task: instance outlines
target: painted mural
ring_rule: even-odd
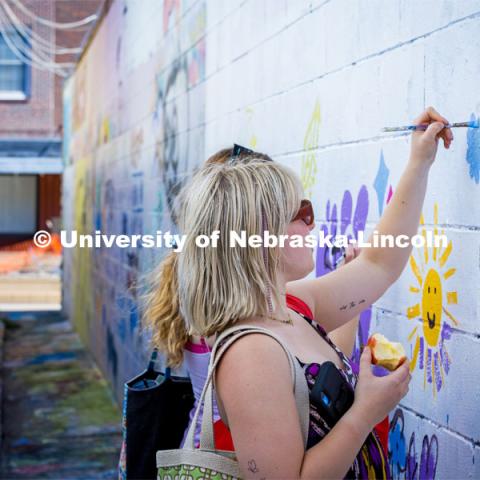
[[[173,209],[175,198],[188,175],[204,158],[204,87],[206,48],[205,38],[206,2],[152,2],[145,8],[135,1],[117,0],[112,6],[102,23],[88,52],[81,61],[74,75],[65,86],[66,147],[65,156],[66,172],[65,181],[73,182],[64,189],[64,212],[73,211],[74,221],[69,223],[81,233],[138,234],[176,228]],[[139,309],[138,300],[140,279],[164,253],[155,249],[115,248],[92,249],[77,248],[67,253],[64,266],[65,292],[65,306],[82,338],[91,348],[120,400],[123,382],[144,367],[146,340],[139,332]]]
[[[469,168],[469,174],[471,178],[476,184],[480,184],[480,134],[478,129],[470,128],[467,134],[467,149],[466,160],[468,164]],[[475,116],[475,114],[470,115],[470,121],[479,121],[479,117]]]
[[[393,479],[405,478],[407,480],[432,480],[436,478],[437,463],[439,456],[439,449],[437,436],[433,433],[431,436],[425,435],[421,441],[415,438],[415,431],[408,436],[405,430],[405,423],[404,414],[401,409],[397,409],[392,416],[389,431],[389,449],[388,454]]]
[[[407,318],[413,320],[421,317],[421,326],[417,325],[413,327],[408,337],[413,346],[413,355],[411,361],[411,368],[412,372],[416,367],[424,371],[424,389],[427,382],[432,385],[432,390],[434,395],[445,385],[446,377],[450,370],[451,357],[446,346],[452,335],[452,327],[459,327],[459,322],[449,310],[458,303],[458,292],[454,290],[448,290],[448,279],[455,274],[457,269],[448,265],[448,260],[452,250],[452,241],[450,240],[444,249],[434,246],[429,249],[425,246],[419,255],[411,255],[410,260],[410,266],[418,283],[409,287],[410,292],[414,294],[418,302],[407,308]],[[438,205],[434,204],[434,234],[438,234]],[[421,234],[426,238],[425,222],[422,214],[420,221]]]
[[[314,201],[317,229],[327,234],[341,233],[357,239],[359,230],[374,228],[393,196],[408,156],[409,134],[379,135],[382,126],[407,124],[430,103],[453,121],[479,121],[480,104],[474,93],[480,71],[476,31],[480,24],[479,2],[440,2],[434,17],[424,2],[380,2],[375,8],[353,9],[346,18],[343,2],[291,1],[278,10],[276,2],[262,2],[261,10],[252,1],[174,0],[114,0],[77,68],[64,87],[64,144],[63,213],[64,227],[84,233],[143,234],[176,230],[175,201],[182,186],[212,152],[236,142],[270,154],[297,170],[307,196]],[[378,302],[362,312],[351,358],[357,365],[361,349],[375,330],[403,343],[411,359],[412,387],[397,409],[390,414],[389,459],[393,479],[480,478],[480,417],[476,400],[480,394],[471,366],[479,362],[480,342],[478,287],[480,283],[480,128],[456,129],[454,147],[446,153],[441,146],[429,182],[418,233],[446,232],[448,244],[437,248],[414,248],[403,274]],[[147,340],[140,331],[141,278],[166,254],[162,248],[66,249],[64,261],[64,308],[110,382],[120,404],[124,382],[146,367]],[[327,275],[336,269],[342,250],[322,247],[315,252],[315,276]],[[378,15],[388,18],[389,28],[379,35]]]
[[[302,158],[300,177],[305,191],[308,196],[312,197],[313,188],[317,180],[317,159],[315,150],[317,149],[319,144],[318,140],[321,122],[321,113],[318,99],[314,107],[307,129],[304,140],[304,150],[305,152]]]

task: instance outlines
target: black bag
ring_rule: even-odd
[[[147,369],[139,375],[125,383],[123,407],[123,442],[119,465],[119,478],[127,480],[148,479],[154,480],[157,476],[156,461],[156,451],[179,448],[189,421],[189,415],[194,403],[194,397],[190,378],[172,376],[168,367],[163,374],[154,370],[154,365],[158,352],[154,350]]]
[[[318,374],[310,395],[311,400],[316,406],[331,429],[347,411],[352,405],[354,401],[354,391],[352,387],[342,375],[334,363],[330,361],[327,361],[322,363]]]

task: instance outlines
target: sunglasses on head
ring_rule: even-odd
[[[233,163],[236,160],[243,154],[246,154],[251,155],[256,153],[255,151],[248,148],[242,146],[238,144],[234,144],[231,157],[230,156],[229,163]]]
[[[255,152],[252,150],[237,144],[234,144],[233,151],[231,156],[231,160],[235,160],[234,159],[242,154],[252,154]]]
[[[294,221],[299,220],[303,220],[306,225],[309,226],[313,225],[314,221],[314,214],[313,207],[311,201],[307,199],[302,199],[300,207],[295,217],[291,220]]]

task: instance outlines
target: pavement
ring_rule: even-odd
[[[59,312],[0,313],[5,327],[3,347],[0,341],[0,354],[4,356],[0,378],[0,393],[2,397],[1,445],[0,479],[51,479],[74,480],[118,478],[117,467],[121,442],[121,413],[105,380],[69,323]],[[2,336],[2,329],[0,324],[0,340]]]

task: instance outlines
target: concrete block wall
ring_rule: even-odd
[[[380,133],[383,126],[407,124],[430,104],[453,122],[480,116],[480,101],[475,92],[480,70],[478,30],[480,23],[480,0],[422,1],[406,0],[356,2],[344,0],[161,0],[155,1],[115,0],[90,47],[64,91],[66,132],[63,212],[65,227],[87,233],[151,233],[175,229],[170,210],[179,187],[211,153],[234,142],[261,150],[296,169],[314,203],[318,228],[331,233],[336,227],[354,236],[360,228],[372,231],[396,186],[409,155],[409,135]],[[411,391],[391,417],[389,456],[393,478],[479,478],[480,416],[476,400],[480,394],[475,366],[480,356],[478,312],[480,308],[480,134],[474,130],[458,129],[452,148],[447,153],[441,145],[431,173],[420,229],[446,231],[451,246],[437,252],[415,249],[401,277],[376,304],[362,313],[358,344],[376,330],[402,342],[415,362]],[[148,249],[106,249],[66,251],[65,260],[65,310],[70,314],[121,399],[123,382],[145,367],[145,341],[139,333],[138,299],[131,287],[165,252]],[[427,275],[432,269],[439,274],[442,294],[435,299],[426,298]],[[328,274],[334,253],[318,249],[314,275]],[[436,305],[441,334],[435,339],[422,319]]]

